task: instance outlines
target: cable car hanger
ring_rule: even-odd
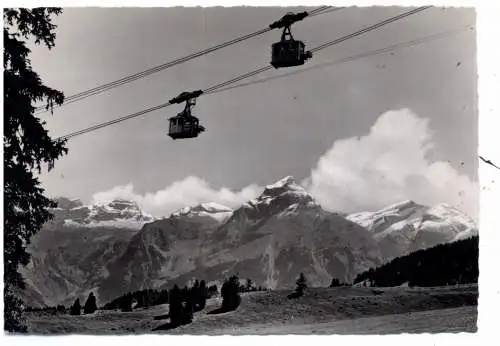
[[[291,25],[296,22],[302,20],[308,16],[308,12],[301,12],[299,13],[288,13],[278,20],[269,25],[269,28],[273,29],[278,28],[283,28],[281,39],[281,41],[273,44],[272,47],[272,55],[271,64],[275,69],[286,67],[290,67],[302,65],[309,59],[312,58],[312,51],[305,51],[305,44],[301,41],[294,39],[291,30]]]
[[[197,117],[193,116],[191,110],[196,104],[196,98],[203,94],[202,89],[190,92],[182,92],[176,97],[169,100],[169,104],[179,104],[185,102],[185,106],[184,110],[173,117],[169,118],[169,131],[168,135],[174,140],[178,139],[193,138],[197,137],[200,133],[205,131],[204,126],[200,125]]]

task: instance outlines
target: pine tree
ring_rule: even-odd
[[[23,311],[23,304],[16,292],[25,288],[25,283],[19,271],[19,266],[29,264],[30,256],[26,250],[31,238],[51,217],[49,210],[57,204],[45,197],[39,181],[34,174],[35,170],[41,173],[43,164],[48,163],[49,171],[57,159],[67,152],[64,141],[51,139],[44,127],[45,122],[34,115],[36,102],[43,101],[51,110],[54,103],[61,105],[65,97],[62,93],[43,84],[37,73],[32,70],[26,40],[32,40],[37,44],[43,44],[49,49],[54,48],[55,35],[54,31],[56,27],[52,22],[51,15],[58,15],[62,12],[60,8],[25,8],[15,9],[9,8],[4,10],[4,202],[4,329],[9,332],[28,332]]]
[[[71,307],[70,310],[70,314],[73,315],[80,315],[81,313],[81,306],[78,298],[77,298],[74,303]]]
[[[221,295],[223,299],[222,306],[222,311],[231,311],[236,309],[239,305],[241,301],[241,298],[239,294],[240,286],[239,279],[237,275],[233,275],[227,280],[223,283],[221,290]]]
[[[340,281],[338,279],[334,278],[333,277],[330,285],[329,287],[331,288],[336,287],[337,287],[341,286]]]
[[[120,308],[122,312],[131,312],[132,310],[132,301],[133,297],[131,293],[127,293],[121,300],[119,308]]]
[[[172,327],[176,327],[181,325],[182,319],[182,312],[183,308],[181,300],[181,292],[176,283],[169,293],[169,309],[170,323]]]
[[[94,292],[91,292],[88,297],[83,309],[84,310],[84,314],[91,314],[95,312],[97,310],[96,299],[93,293]]]
[[[192,288],[191,290],[189,290],[185,298],[185,302],[183,307],[182,312],[181,324],[185,325],[191,323],[193,319],[194,310],[194,306],[195,292]]]
[[[302,295],[307,287],[307,281],[303,273],[301,272],[296,282],[297,287],[296,288],[296,292],[301,295]]]
[[[206,305],[206,301],[208,296],[208,290],[206,286],[206,284],[204,280],[201,280],[200,284],[199,289],[198,301],[199,309],[202,310],[204,309]]]
[[[252,280],[249,278],[248,277],[246,284],[246,291],[249,292],[252,290],[253,284]]]

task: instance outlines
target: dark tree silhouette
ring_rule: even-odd
[[[124,304],[124,302],[130,298],[129,295],[130,295],[132,300],[136,299],[137,303],[137,308],[143,307],[144,308],[149,308],[147,307],[168,303],[168,290],[165,289],[160,291],[151,289],[146,289],[144,290],[136,291],[132,293],[128,293],[114,299],[110,302],[106,303],[102,308],[104,310],[120,309]]]
[[[93,293],[94,292],[91,292],[88,297],[83,309],[85,315],[86,314],[90,314],[94,313],[97,309],[96,299]]]
[[[295,299],[301,297],[304,293],[304,292],[307,287],[307,281],[303,273],[301,272],[296,282],[296,286],[297,284],[295,291],[291,293],[287,296],[289,300],[290,299]]]
[[[405,256],[397,258],[375,269],[371,269],[360,274],[355,278],[354,283],[367,282],[372,286],[397,286],[407,283],[411,286],[419,286],[423,287],[462,284],[477,283],[479,272],[478,264],[479,252],[479,237],[475,236],[468,239],[457,241],[452,243],[442,244],[426,249],[417,251]]]
[[[169,306],[170,326],[175,327],[181,325],[182,319],[182,312],[183,308],[181,298],[181,292],[178,286],[175,284],[171,291],[169,293]]]
[[[222,310],[226,312],[229,311],[236,310],[239,305],[241,301],[241,298],[239,294],[240,286],[239,279],[237,275],[233,275],[227,280],[223,283],[221,290],[221,295],[223,299],[222,306]]]
[[[127,293],[124,298],[125,299],[120,300],[119,309],[123,312],[131,312],[132,310],[132,305],[133,297],[131,293]]]
[[[36,72],[32,70],[26,40],[32,40],[37,44],[43,44],[49,49],[54,48],[56,26],[52,22],[51,15],[57,15],[62,12],[60,8],[23,8],[15,9],[9,8],[4,10],[4,177],[4,329],[9,332],[28,332],[23,311],[23,303],[16,293],[25,288],[25,283],[19,271],[19,266],[29,264],[30,256],[26,250],[32,236],[41,229],[42,225],[52,217],[48,209],[57,205],[46,197],[39,181],[34,175],[34,171],[42,172],[42,164],[48,163],[49,170],[53,167],[55,160],[67,152],[64,140],[53,141],[44,127],[45,122],[34,115],[36,102],[45,102],[48,108],[52,108],[54,104],[62,105],[64,98],[63,93],[45,86]]]
[[[337,287],[341,286],[340,281],[338,279],[334,278],[333,277],[330,285],[329,287],[331,288],[336,287]]]
[[[77,298],[72,306],[71,306],[70,310],[70,314],[73,315],[80,315],[81,313],[81,307],[79,299]]]
[[[208,290],[206,286],[206,284],[204,280],[201,280],[199,288],[198,296],[198,300],[197,302],[199,311],[204,309],[206,305],[206,301],[208,296]]]
[[[214,285],[209,286],[208,291],[208,295],[207,299],[208,298],[215,296],[218,296],[219,293],[217,285],[214,284]]]
[[[192,290],[189,290],[185,298],[185,301],[183,305],[181,323],[183,325],[191,323],[193,319],[194,309],[195,291],[191,289]]]
[[[303,273],[301,272],[296,282],[297,287],[296,288],[296,292],[302,295],[307,287],[307,281]]]
[[[253,283],[251,279],[249,278],[247,278],[246,287],[246,291],[248,292],[252,291],[253,287]]]

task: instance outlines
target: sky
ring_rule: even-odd
[[[469,25],[476,25],[474,9],[432,8],[358,37],[320,51],[303,67],[263,73],[244,82],[271,77],[263,82],[200,97],[193,111],[207,130],[196,139],[173,141],[167,136],[168,118],[181,110],[182,106],[171,106],[147,115],[70,139],[68,154],[56,163],[55,169],[39,177],[49,195],[78,198],[86,203],[107,200],[118,197],[136,200],[147,211],[155,215],[166,215],[179,207],[210,201],[235,206],[257,195],[264,186],[289,175],[293,176],[327,209],[346,212],[373,210],[407,199],[426,204],[449,203],[477,218],[479,193],[477,178],[476,44],[473,30],[401,50],[344,63],[331,64],[340,59]],[[56,19],[57,35],[55,49],[34,48],[31,57],[33,67],[49,86],[61,90],[68,96],[261,29],[294,8],[68,8]],[[42,115],[54,137],[160,104],[184,91],[206,88],[269,64],[271,44],[279,40],[280,31],[274,31],[198,58],[102,94],[56,109],[53,115]],[[307,19],[291,27],[295,37],[311,48],[406,11],[402,7],[353,7]],[[281,78],[272,77],[303,69],[308,70]]]

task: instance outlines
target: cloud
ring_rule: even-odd
[[[263,190],[256,185],[250,185],[237,192],[234,192],[226,188],[222,188],[218,190],[213,189],[206,181],[197,177],[190,176],[180,181],[175,182],[161,190],[154,193],[139,194],[134,191],[134,187],[132,183],[122,186],[117,186],[107,191],[97,193],[93,195],[92,203],[104,203],[118,198],[135,201],[146,212],[158,217],[161,216],[166,216],[175,211],[186,206],[190,206],[208,202],[214,202],[234,208],[257,195]]]
[[[408,109],[383,112],[372,126],[368,134],[363,136],[337,140],[333,145],[319,160],[316,166],[302,184],[311,195],[327,210],[346,212],[373,211],[401,201],[411,199],[418,203],[432,206],[441,203],[447,203],[464,211],[477,220],[479,200],[479,186],[465,175],[461,175],[447,162],[430,162],[427,156],[432,147],[432,133],[429,127],[429,120],[418,116]],[[136,201],[145,211],[155,216],[166,216],[179,208],[206,202],[215,202],[235,208],[260,194],[263,188],[253,184],[235,192],[226,188],[214,189],[203,179],[191,176],[176,182],[159,191],[142,195],[135,192],[132,184],[115,187],[108,191],[96,193],[93,197],[93,202],[103,202],[118,198]]]
[[[432,133],[429,128],[429,120],[418,116],[409,109],[402,109],[383,113],[372,126],[369,133],[364,136],[338,140],[321,158],[309,177],[302,183],[325,209],[348,212],[367,210],[375,210],[403,200],[411,199],[418,203],[433,205],[440,203],[448,203],[468,213],[471,217],[476,218],[478,213],[479,193],[479,186],[466,176],[459,174],[448,162],[429,162],[427,155],[432,146]]]

